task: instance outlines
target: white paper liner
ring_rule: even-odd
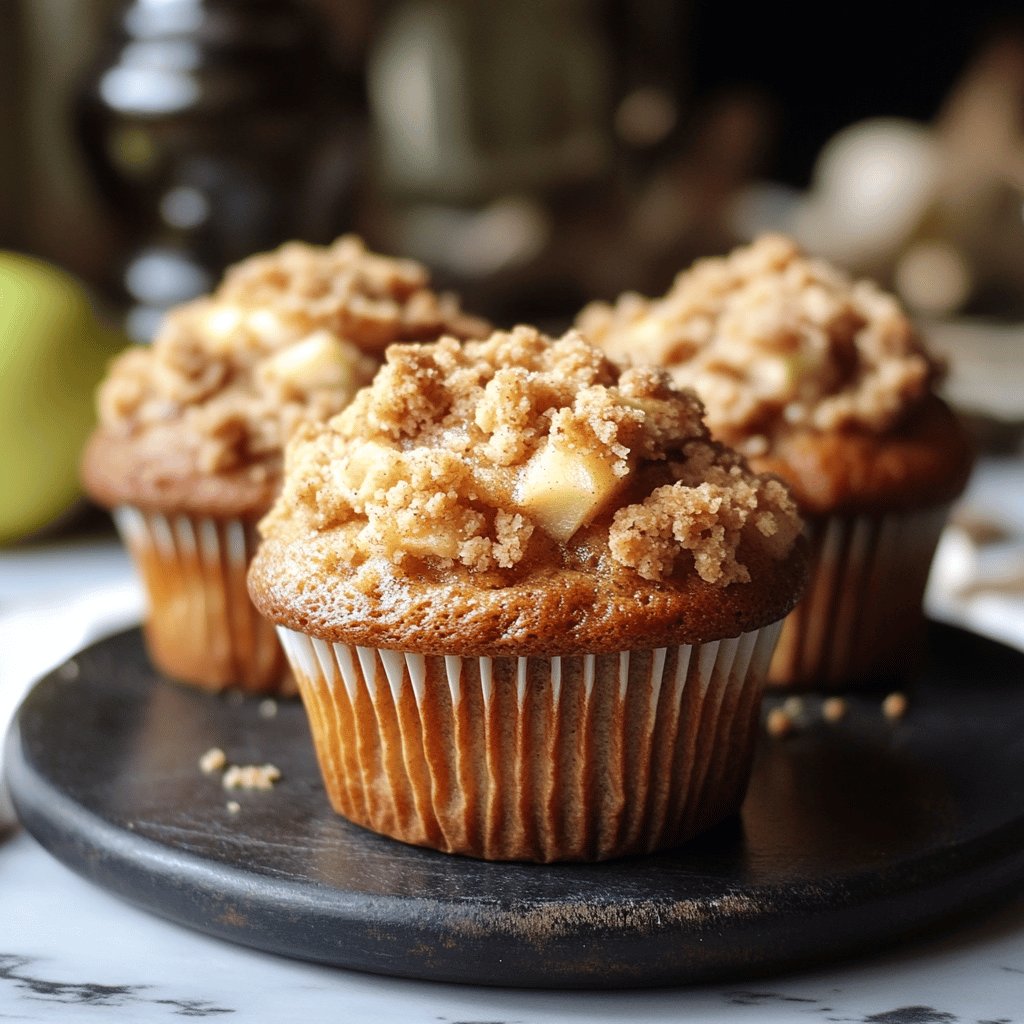
[[[769,674],[771,686],[834,689],[856,683],[905,678],[914,673],[922,652],[924,622],[922,603],[932,558],[949,512],[948,504],[924,511],[880,516],[832,516],[810,522],[812,559],[810,580],[802,600],[785,621]]]
[[[279,626],[279,633],[307,709],[327,792],[336,810],[361,825],[411,843],[496,860],[594,860],[674,846],[737,810],[746,786],[765,674],[781,623],[714,643],[616,654],[544,658],[427,656],[326,642]]]
[[[117,527],[143,578],[149,607],[145,629],[149,651],[155,665],[171,676],[215,690],[234,685],[254,692],[271,693],[291,684],[274,627],[260,616],[250,600],[246,586],[246,571],[257,546],[254,528],[242,520],[162,514],[122,505],[113,512]]]

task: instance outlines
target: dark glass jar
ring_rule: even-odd
[[[293,0],[131,0],[116,19],[108,43],[80,92],[76,115],[79,136],[95,183],[130,252],[111,283],[129,307],[128,327],[137,338],[150,335],[163,310],[210,288],[227,264],[296,236],[322,243],[351,225],[357,172],[363,160],[362,86],[342,79],[327,56],[323,28],[308,9]]]

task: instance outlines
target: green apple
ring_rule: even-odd
[[[79,497],[78,464],[81,449],[94,423],[94,391],[110,358],[127,343],[123,335],[100,324],[82,287],[66,273],[44,262],[14,253],[0,251],[0,545],[42,528],[68,510]]]

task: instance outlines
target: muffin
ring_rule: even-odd
[[[966,485],[973,453],[964,427],[933,391],[941,372],[896,299],[868,281],[856,281],[822,261],[809,259],[789,239],[768,235],[726,257],[700,261],[678,277],[666,296],[653,300],[626,294],[613,306],[594,304],[583,311],[577,322],[613,359],[664,366],[677,384],[695,388],[706,405],[711,434],[745,454],[756,471],[775,473],[790,485],[807,520],[812,549],[812,576],[804,599],[787,621],[770,671],[771,681],[780,686],[831,689],[861,682],[903,679],[913,674],[923,647],[922,600],[930,563],[950,505]]]
[[[807,565],[794,501],[780,481],[754,475],[740,457],[709,438],[697,399],[654,369],[619,370],[578,333],[553,341],[525,326],[481,341],[391,347],[375,381],[329,424],[300,428],[288,449],[283,493],[260,527],[263,538],[248,578],[256,608],[277,625],[309,716],[327,793],[336,811],[360,825],[410,843],[492,860],[600,860],[675,845],[737,810],[746,783],[764,675],[781,620],[797,600]]]
[[[167,675],[213,690],[233,685],[252,692],[276,692],[289,681],[275,633],[254,610],[246,592],[245,573],[255,545],[255,525],[280,489],[283,443],[298,423],[329,418],[345,406],[358,388],[372,378],[388,343],[432,339],[443,333],[468,336],[482,331],[481,323],[463,315],[453,299],[432,293],[424,267],[368,253],[359,239],[347,236],[324,248],[292,243],[234,266],[214,293],[171,311],[152,346],[131,348],[115,360],[98,392],[99,425],[87,446],[81,470],[91,497],[110,508],[145,583],[149,607],[145,631],[152,660]]]

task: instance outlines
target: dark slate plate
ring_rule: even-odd
[[[592,987],[651,985],[748,976],[865,951],[997,897],[1024,877],[1024,655],[963,632],[934,626],[931,667],[913,695],[910,714],[894,725],[879,714],[879,693],[855,697],[841,726],[812,725],[785,741],[763,740],[743,815],[677,852],[592,866],[491,864],[420,850],[371,834],[333,815],[322,792],[300,705],[281,703],[274,719],[261,718],[258,701],[207,696],[163,680],[149,667],[137,630],[103,641],[41,681],[26,700],[12,730],[7,769],[20,817],[40,842],[73,870],[145,908],[214,935],[275,953],[379,973],[450,981],[521,986]],[[274,791],[230,794],[196,768],[199,755],[216,744],[238,763],[275,762],[284,776]],[[234,816],[225,807],[233,796],[242,806]]]

